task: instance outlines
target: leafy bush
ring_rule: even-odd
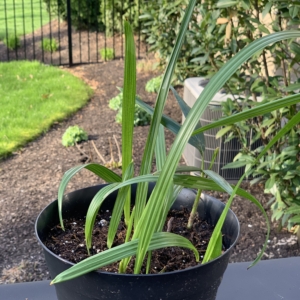
[[[55,39],[51,38],[52,39],[48,38],[44,38],[41,43],[41,46],[43,50],[47,52],[52,52],[50,53],[57,51],[59,46]]]
[[[77,29],[90,29],[102,31],[104,30],[104,26],[101,21],[101,17],[100,8],[101,0],[92,0],[86,1],[70,0],[71,4],[71,17],[72,25]],[[67,19],[67,0],[43,0],[46,4],[48,11],[60,17],[65,20]]]
[[[224,38],[226,31],[226,24],[218,24],[218,22],[226,20],[231,24],[230,16],[234,12],[226,9],[219,9],[215,1],[207,0],[209,1],[200,1],[196,4],[183,47],[176,65],[175,74],[180,81],[184,81],[187,77],[204,76],[209,76],[220,68],[220,66],[237,52],[236,45],[224,44]],[[146,2],[142,9],[142,14],[140,18],[142,25],[142,32],[146,35],[146,40],[150,45],[150,51],[157,53],[160,60],[160,65],[163,69],[168,62],[175,40],[184,11],[188,1],[184,0],[177,1],[171,5],[169,1],[165,0]],[[234,30],[239,30],[239,27]]]
[[[139,18],[140,12],[145,5],[139,0],[93,0],[85,1],[71,0],[71,18],[73,26],[78,29],[86,29],[88,28],[100,31],[106,30],[106,35],[111,36],[115,33],[124,33],[123,24],[124,19],[129,20],[131,23],[133,28],[135,29],[139,28]],[[65,20],[67,19],[67,0],[43,0],[46,4],[47,10],[53,14],[60,17]]]
[[[135,107],[134,122],[134,126],[144,126],[149,125],[151,120],[151,116],[143,110],[140,106],[136,104]],[[117,96],[109,100],[109,107],[114,110],[118,112],[115,119],[117,123],[122,124],[122,110],[123,92],[120,92]]]
[[[46,8],[48,12],[54,15],[64,17],[62,18],[66,18],[67,14],[66,3],[67,3],[66,0],[43,0],[46,5]]]
[[[264,150],[267,145],[279,132],[284,124],[293,118],[299,111],[299,107],[293,106],[271,112],[255,119],[246,120],[234,125],[227,126],[222,129],[223,133],[227,131],[227,141],[235,137],[240,141],[242,147],[234,162],[226,166],[232,168],[244,166],[249,173],[253,178],[251,184],[260,182],[264,184],[264,191],[273,195],[273,198],[269,201],[272,211],[272,221],[281,219],[281,226],[286,226],[290,229],[296,224],[300,224],[300,164],[299,160],[300,152],[300,133],[299,126],[295,126],[291,128],[269,149],[267,153],[257,160],[258,155]],[[229,116],[241,111],[241,108],[237,109],[237,107],[232,100],[228,100],[223,106],[224,113]],[[260,105],[259,103],[247,101],[247,106],[252,109]],[[254,138],[250,144],[247,136],[247,132],[252,131]],[[262,145],[255,148],[253,143],[259,139]]]
[[[83,129],[76,125],[77,126],[70,126],[65,132],[62,137],[62,142],[63,146],[67,147],[72,146],[79,142],[88,140],[88,136],[86,132]]]
[[[114,50],[113,48],[103,48],[99,50],[99,54],[100,53],[102,59],[107,61],[112,60],[113,60],[115,55]]]
[[[116,32],[120,33],[124,32],[123,23],[124,19],[129,20],[133,29],[137,29],[139,26],[139,10],[141,1],[137,0],[106,0],[101,2],[101,20],[105,25],[106,35],[111,36]]]
[[[160,64],[161,68],[165,67],[169,60],[170,55],[176,40],[176,37],[179,31],[180,26],[179,25],[184,14],[184,9],[188,1],[186,0],[181,0],[177,1],[171,5],[169,1],[165,0],[160,0],[158,1],[150,1],[145,3],[141,9],[142,13],[140,17],[142,30],[146,37],[146,41],[150,44],[150,51],[153,51],[157,53],[160,59]],[[192,55],[193,45],[187,42],[188,34],[185,38],[186,41],[183,45],[176,65],[175,74],[180,81],[183,81],[185,78],[195,76],[190,64],[190,60],[195,56]],[[194,19],[198,13],[196,8],[190,26],[192,28],[194,23]]]
[[[162,81],[162,77],[161,75],[156,77],[155,77],[151,79],[146,83],[145,90],[148,92],[157,93],[160,87]]]
[[[20,38],[18,36],[12,35],[8,35],[8,37],[3,40],[4,43],[9,49],[14,50],[18,48],[19,46],[20,48]]]
[[[236,157],[234,162],[227,167],[239,167],[244,166],[254,178],[251,183],[254,184],[260,182],[264,184],[265,192],[274,195],[270,201],[272,212],[272,220],[281,220],[281,226],[288,225],[289,230],[296,224],[300,224],[300,142],[300,132],[298,124],[286,131],[259,160],[256,159],[274,137],[281,131],[284,124],[293,118],[300,110],[299,106],[294,105],[279,109],[256,118],[245,120],[237,124],[228,126],[219,131],[219,136],[227,134],[227,141],[237,137],[241,144],[241,151]],[[205,12],[207,19],[199,23],[199,28],[208,33],[197,47],[198,58],[194,60],[198,65],[199,72],[206,72],[210,78],[224,63],[252,41],[271,31],[277,32],[292,28],[299,23],[299,11],[297,5],[287,1],[261,1],[258,6],[254,6],[250,1],[247,10],[242,4],[232,7],[230,3],[224,4],[220,0],[216,9],[212,11],[208,6]],[[244,98],[235,97],[235,100],[228,100],[222,104],[222,109],[225,116],[230,116],[245,109],[253,109],[259,105],[259,95],[263,103],[273,101],[287,95],[294,95],[300,89],[300,82],[298,78],[299,68],[297,64],[300,58],[300,45],[297,40],[278,42],[265,49],[269,51],[259,51],[254,58],[243,64],[241,69],[235,73],[227,85],[226,90],[234,94],[243,93]],[[267,16],[272,10],[277,12],[271,19],[270,24],[266,25],[260,22],[258,15]],[[250,144],[246,134],[251,130],[254,138]],[[272,74],[269,62],[273,62],[277,74]],[[259,139],[261,142],[261,146],[255,148],[253,143]],[[209,49],[210,55],[204,54],[204,49]],[[237,26],[230,25],[233,18]],[[223,36],[217,35],[221,32]],[[222,41],[223,45],[217,42]]]

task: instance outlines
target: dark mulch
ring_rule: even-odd
[[[64,172],[74,165],[78,165],[87,160],[101,163],[100,159],[93,146],[92,141],[107,162],[111,161],[110,140],[114,159],[118,160],[117,148],[113,136],[121,145],[121,128],[114,120],[115,112],[108,108],[108,100],[118,94],[117,86],[122,86],[123,70],[123,61],[117,60],[111,62],[80,66],[68,70],[84,79],[95,88],[95,94],[86,106],[64,122],[54,125],[51,130],[32,142],[9,158],[0,162],[0,283],[7,283],[48,279],[49,276],[41,250],[34,235],[34,223],[39,211],[56,198],[58,186]],[[264,219],[258,209],[252,204],[237,196],[232,208],[241,222],[241,236],[231,258],[232,262],[250,261],[254,259],[261,248],[266,235],[266,225]],[[262,259],[267,259],[294,256],[298,256],[300,252],[295,236],[285,230],[278,232],[277,225],[273,224],[267,250]],[[70,125],[78,125],[84,128],[90,135],[90,140],[77,147],[64,148],[61,143],[62,134]],[[100,183],[99,179],[84,169],[73,178],[69,185],[68,191]],[[135,128],[134,160],[138,171],[148,129],[148,126]],[[138,75],[137,93],[148,103],[153,103],[155,99],[154,95],[146,93],[144,89],[146,82],[156,74],[150,70],[141,70]],[[181,114],[174,98],[169,96],[166,107],[166,113],[180,122]],[[264,194],[261,186],[250,187],[246,182],[243,186],[252,193],[270,212],[266,205],[269,196]],[[169,132],[166,137],[168,148],[170,147],[173,137]],[[228,199],[227,195],[220,193],[212,193],[222,200]],[[178,89],[181,94],[183,89]]]

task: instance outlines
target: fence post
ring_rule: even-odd
[[[68,33],[68,41],[69,59],[69,66],[71,66],[73,65],[72,50],[72,30],[71,13],[71,0],[67,0],[67,15]]]

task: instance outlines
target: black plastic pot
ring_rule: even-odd
[[[208,263],[187,269],[168,273],[143,275],[119,274],[104,272],[92,272],[69,281],[61,283],[55,285],[57,296],[59,300],[112,299],[124,300],[135,299],[168,299],[177,300],[188,299],[190,300],[195,299],[212,300],[216,298],[217,290],[221,282],[223,274],[227,266],[230,253],[238,238],[240,229],[238,220],[232,211],[229,211],[223,229],[223,244],[228,250],[218,258]],[[57,200],[46,207],[38,217],[35,226],[36,235],[43,248],[47,264],[52,278],[68,268],[73,264],[56,255],[47,249],[43,243],[51,227],[58,224]],[[104,185],[100,185],[79,190],[66,195],[63,204],[63,217],[66,218],[70,216],[78,217],[82,217],[86,214],[89,204],[93,197]],[[224,206],[221,202],[209,196],[204,196],[204,200],[200,202],[198,211],[201,218],[205,219],[212,224],[216,224]],[[184,189],[179,196],[174,205],[175,209],[182,206],[191,208],[196,193],[192,190]],[[114,193],[102,204],[102,209],[112,209],[115,197]],[[132,190],[132,199],[135,199],[135,188],[133,185]]]

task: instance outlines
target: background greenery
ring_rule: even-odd
[[[41,43],[41,47],[44,51],[49,52],[54,52],[58,50],[59,46],[58,42],[53,38],[43,38]]]
[[[139,12],[140,8],[144,5],[144,1],[138,0],[101,0],[101,11],[102,21],[105,26],[106,30],[106,34],[110,36],[117,32],[124,32],[124,28],[123,21],[124,19],[128,20],[131,24],[132,27],[135,31],[139,26]]]
[[[62,120],[66,117],[80,108],[87,102],[92,93],[91,89],[79,79],[69,73],[54,67],[42,65],[38,62],[19,61],[0,64],[0,157],[5,156],[39,135],[47,130],[56,121]]]
[[[77,125],[73,126],[69,126],[65,132],[62,137],[62,145],[66,147],[73,146],[77,143],[88,140],[88,135],[86,131],[82,128]]]
[[[100,6],[100,0],[92,0],[86,1],[70,0],[71,10],[71,20],[74,27],[78,29],[82,29],[103,30],[103,25],[101,21]],[[43,0],[45,3],[48,11],[62,19],[67,20],[67,0]]]
[[[144,126],[149,125],[151,120],[151,116],[144,110],[138,105],[136,103],[134,111],[134,118],[133,123],[134,121],[134,126]],[[113,110],[117,111],[117,113],[115,119],[117,123],[122,124],[122,110],[123,96],[123,92],[121,91],[117,96],[109,100],[109,107]]]
[[[135,30],[139,27],[139,14],[144,4],[144,0],[95,0],[85,1],[71,0],[71,13],[72,25],[78,29],[89,29],[101,31],[105,31],[108,36],[111,36],[115,33],[124,33],[124,28],[123,23],[124,19],[129,20]],[[66,19],[67,13],[67,0],[43,0],[46,4],[48,10],[55,15],[59,15],[64,19]]]

